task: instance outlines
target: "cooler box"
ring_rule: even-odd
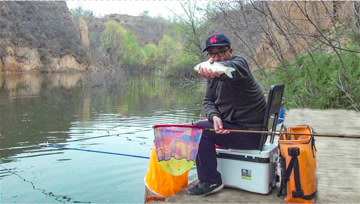
[[[225,149],[216,148],[217,156],[218,170],[221,174],[224,186],[236,188],[260,194],[268,194],[275,188],[279,178],[276,169],[278,162],[278,145],[274,143],[275,132],[279,123],[279,118],[282,99],[284,88],[284,84],[279,84],[275,85],[271,85],[268,97],[262,131],[272,131],[271,134],[265,133],[261,134],[261,138],[258,150],[247,150]],[[266,142],[270,134],[269,142],[267,144]]]
[[[265,144],[262,151],[256,150],[247,150],[225,149],[216,148],[217,154],[218,170],[221,174],[223,183],[227,187],[231,187],[240,189],[256,193],[263,194],[268,194],[275,188],[278,181],[278,176],[276,171],[278,155],[278,149],[277,144]]]

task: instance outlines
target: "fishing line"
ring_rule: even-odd
[[[83,138],[74,140],[66,141],[68,142],[72,142],[81,141],[93,139],[108,137],[114,136],[118,136],[126,134],[131,134],[139,132],[151,130],[152,128],[150,129],[149,127],[148,129],[138,130],[127,132],[118,133],[110,134],[103,135],[86,138]]]
[[[69,150],[82,151],[96,153],[109,154],[114,155],[125,156],[138,158],[149,159],[150,157],[136,155],[126,154],[112,152],[102,151],[94,150],[79,148],[74,148],[64,147],[52,144],[47,144],[47,147],[50,147],[60,149]]]
[[[46,142],[46,146],[49,147],[60,149],[69,150],[82,151],[87,152],[98,153],[115,155],[122,156],[134,157],[137,158],[150,159],[150,157],[144,156],[135,155],[118,153],[114,152],[101,151],[95,150],[85,149],[81,148],[77,148],[63,147],[55,144],[47,143]],[[108,135],[98,136],[95,138],[110,136],[125,134],[133,133],[139,131],[134,131],[130,132],[120,133]],[[187,124],[193,124],[193,120],[192,122],[184,123]],[[146,129],[146,130],[150,130],[151,129]],[[145,131],[143,130],[138,130],[141,131]],[[75,140],[78,141],[80,140]],[[152,129],[154,128],[150,128]],[[89,137],[88,139],[90,139]]]
[[[80,201],[74,200],[74,199],[67,196],[61,195],[57,195],[50,191],[49,192],[43,189],[37,188],[33,182],[31,181],[29,181],[20,175],[16,173],[11,169],[8,169],[4,167],[4,166],[0,164],[1,169],[2,167],[1,171],[5,171],[12,175],[16,176],[25,182],[30,183],[33,189],[39,191],[47,196],[52,197],[54,197],[54,199],[63,203],[67,203],[71,202],[76,203],[92,203],[88,201]]]
[[[96,136],[88,138],[83,138],[74,140],[66,141],[66,143],[81,141],[83,141],[93,139],[108,137],[114,136],[118,136],[127,134],[131,134],[139,132],[151,130],[149,127],[148,129],[139,130],[127,132],[118,133],[102,135],[98,136]],[[0,151],[11,150],[26,149],[30,148],[43,147],[45,146],[46,147],[48,143],[43,144],[33,145],[18,147],[12,147],[8,148],[0,149]]]
[[[135,155],[118,153],[114,152],[102,151],[94,150],[79,148],[75,148],[65,147],[58,145],[49,143],[45,143],[46,146],[49,147],[60,149],[69,150],[82,151],[87,152],[98,153],[116,155],[121,156],[125,156],[138,158],[149,159],[150,157]],[[82,141],[91,139],[107,137],[116,136],[127,134],[132,134],[138,132],[147,131],[151,129],[145,129],[141,130],[133,131],[120,133],[110,134],[104,135],[87,138],[80,139],[68,141],[69,142]]]

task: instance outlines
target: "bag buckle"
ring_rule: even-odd
[[[304,194],[303,190],[298,191],[294,190],[296,191],[292,191],[292,197],[295,198],[301,198],[305,195]]]
[[[288,152],[289,156],[292,156],[294,151],[295,153],[295,155],[300,155],[300,149],[297,147],[293,147],[295,148],[288,148]]]

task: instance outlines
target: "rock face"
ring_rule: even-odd
[[[288,40],[278,32],[274,32],[272,37],[277,40],[277,49],[282,51],[284,59],[294,59],[293,52],[299,53],[304,52],[308,45],[310,43],[315,39],[314,35],[320,31],[317,30],[324,31],[328,31],[334,28],[334,23],[330,17],[331,14],[338,23],[344,22],[353,17],[352,16],[352,12],[353,2],[347,1],[331,1],[321,2],[313,1],[309,2],[303,1],[298,2],[290,1],[274,1],[269,4],[273,17],[282,28],[288,28],[287,32],[294,35],[288,35]],[[277,58],[273,50],[272,43],[267,42],[261,44],[258,48],[256,54],[256,60],[265,67],[270,68],[278,66],[280,62]],[[350,44],[351,39],[340,39],[341,42],[339,47],[345,47]],[[277,30],[277,26],[272,22],[268,23],[275,29],[272,30]],[[303,13],[305,10],[312,22],[309,21]],[[256,65],[252,63],[252,67],[256,67]],[[288,23],[291,19],[292,24]],[[266,39],[265,35],[261,38]],[[288,46],[291,42],[292,47]]]
[[[0,71],[7,72],[21,72],[26,71],[49,72],[58,72],[74,70],[81,71],[91,69],[92,64],[89,57],[89,40],[87,36],[87,29],[86,22],[82,19],[79,30],[73,20],[72,15],[68,9],[65,2],[44,2],[7,1],[5,2],[0,2]]]
[[[80,35],[80,39],[81,39],[84,46],[89,47],[90,47],[90,42],[88,36],[88,29],[87,24],[83,17],[81,15],[78,19],[78,23]]]

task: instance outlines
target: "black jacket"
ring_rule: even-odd
[[[211,122],[214,115],[219,116],[223,121],[237,124],[241,124],[252,130],[260,130],[263,123],[265,113],[266,101],[262,90],[260,86],[253,76],[251,71],[245,59],[239,56],[233,56],[229,61],[218,62],[226,66],[235,68],[237,70],[232,72],[233,78],[229,78],[225,74],[221,74],[219,78],[211,79],[207,79],[206,89],[203,104],[206,115]]]

